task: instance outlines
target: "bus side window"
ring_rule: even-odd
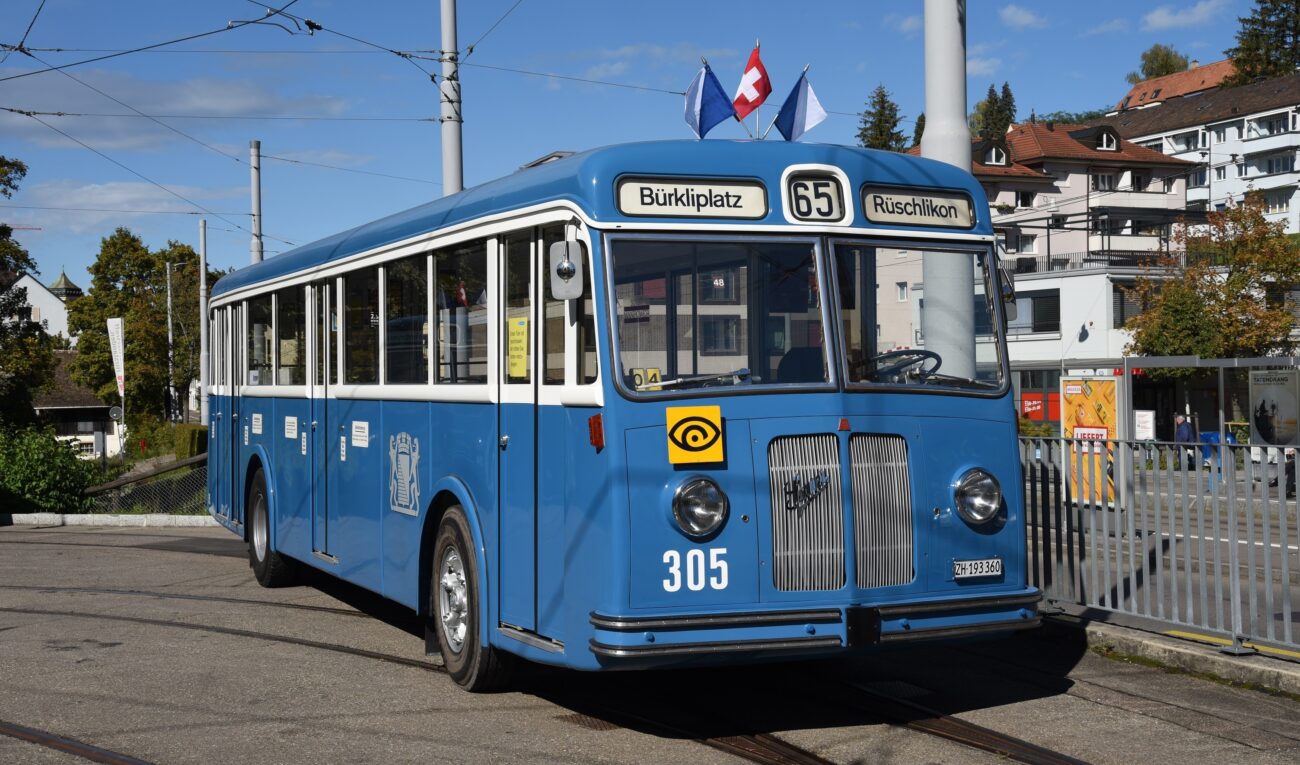
[[[581,271],[584,280],[582,297],[572,303],[573,317],[577,328],[576,355],[576,377],[573,384],[591,384],[598,380],[598,372],[592,280],[591,258],[585,243],[580,243],[582,247]],[[543,350],[544,368],[543,385],[563,385],[565,381],[565,357],[566,303],[550,296],[549,289],[544,289],[543,314]],[[546,270],[546,256],[551,244],[565,240],[565,226],[560,223],[542,228],[541,267]]]
[[[490,292],[487,277],[487,252],[485,239],[435,253],[434,262],[435,309],[437,313],[437,382],[441,384],[483,384],[487,383],[488,313],[491,307]]]
[[[304,385],[306,381],[306,306],[305,287],[299,286],[277,291],[275,303],[275,319],[276,339],[275,348],[276,373],[275,383],[281,385]]]
[[[356,384],[378,384],[379,319],[378,268],[370,267],[346,274],[344,278],[344,382]]]

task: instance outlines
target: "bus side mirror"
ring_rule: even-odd
[[[550,288],[552,297],[557,300],[571,300],[580,298],[583,293],[582,246],[576,241],[553,242],[549,248]]]

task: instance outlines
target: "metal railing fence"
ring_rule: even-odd
[[[207,454],[188,459],[174,462],[144,474],[121,479],[102,485],[88,488],[85,493],[89,500],[89,513],[145,513],[200,514],[206,511],[207,465]]]
[[[1294,461],[1281,448],[1121,441],[1087,441],[1059,438],[1021,438],[1031,583],[1041,588],[1049,606],[1105,609],[1214,633],[1232,640],[1227,650],[1246,652],[1242,641],[1260,641],[1299,650],[1296,606],[1300,604],[1300,526],[1297,522]]]

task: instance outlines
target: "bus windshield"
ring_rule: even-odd
[[[618,356],[625,387],[637,393],[708,389],[790,385],[831,385],[839,356],[837,378],[851,386],[925,386],[991,392],[1003,386],[1000,344],[989,295],[997,295],[988,249],[903,248],[847,241],[833,242],[825,266],[819,256],[819,239],[684,239],[617,237],[610,244]],[[944,308],[935,315],[926,314],[924,278],[928,273]],[[838,327],[838,338],[828,339],[827,325]],[[831,353],[837,341],[843,352]]]

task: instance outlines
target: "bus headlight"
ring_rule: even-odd
[[[727,518],[729,503],[728,498],[718,485],[710,478],[696,477],[686,481],[677,490],[673,499],[673,515],[680,529],[689,537],[697,539],[707,537],[719,530]]]
[[[976,525],[984,524],[996,516],[1001,505],[1002,499],[1000,485],[993,475],[982,469],[976,468],[968,471],[957,481],[954,494],[956,506],[961,515],[969,522]]]

